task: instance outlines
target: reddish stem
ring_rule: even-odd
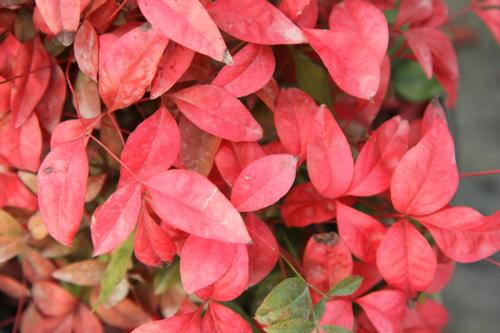
[[[472,172],[464,173],[460,174],[460,178],[471,177],[483,176],[488,175],[500,174],[500,169],[495,169],[497,170],[489,170],[476,172]]]

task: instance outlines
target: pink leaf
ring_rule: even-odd
[[[287,88],[280,91],[277,102],[274,115],[274,119],[277,133],[283,145],[290,154],[301,156],[303,158],[305,157],[307,144],[311,135],[311,130],[313,121],[318,109],[317,105],[311,97],[306,93],[296,88]]]
[[[262,127],[257,123],[248,110],[236,97],[232,95],[223,88],[212,85],[197,85],[175,92],[170,95],[183,114],[198,127],[207,132],[218,137],[232,141],[258,141],[262,136]]]
[[[328,109],[324,106],[320,106],[313,122],[311,129],[311,136],[307,146],[307,157],[308,173],[311,181],[320,194],[328,198],[337,198],[343,195],[349,187],[351,182],[354,170],[354,164],[349,144],[344,134]]]
[[[491,255],[500,250],[500,213],[498,212],[490,216],[485,217],[473,209],[468,207],[451,207],[427,216],[418,218],[427,228],[431,233],[439,247],[447,256],[456,261],[464,263],[479,261]]]
[[[499,45],[500,43],[500,1],[496,0],[488,0],[484,1],[472,1],[472,9],[475,14],[480,18],[489,29],[493,35]]]
[[[201,3],[197,0],[185,0],[181,1],[173,0],[139,0],[138,4],[141,11],[146,18],[152,25],[160,30],[165,36],[182,45],[195,51],[206,55],[214,59],[228,64],[232,63],[231,56],[216,25]]]
[[[98,38],[96,31],[89,21],[85,20],[75,36],[74,46],[74,55],[79,67],[82,72],[93,80],[97,82],[98,64],[99,51]]]
[[[343,327],[348,330],[352,330],[354,325],[354,316],[352,306],[352,302],[349,300],[331,300],[326,302],[325,307],[325,311],[319,323],[322,325],[334,325]]]
[[[340,236],[345,242],[355,256],[366,262],[374,262],[376,258],[376,252],[380,242],[384,236],[386,230],[384,226],[374,218],[357,210],[338,202],[337,203],[337,223]]]
[[[135,27],[117,38],[115,42],[110,41],[106,42],[105,35],[101,35],[99,41],[99,92],[104,102],[110,111],[126,107],[136,102],[143,96],[153,79],[161,57],[168,41],[165,37],[157,33],[149,24],[146,23],[138,27]]]
[[[352,274],[353,264],[351,253],[347,247],[337,234],[333,233],[315,234],[309,240],[304,251],[303,266],[303,271],[307,282],[311,284],[323,292],[327,292],[339,282]]]
[[[133,172],[141,179],[146,180],[159,173],[168,170],[177,157],[180,147],[180,134],[176,122],[167,109],[162,105],[154,114],[142,122],[129,136],[121,156],[121,160],[129,169],[121,168],[121,175],[120,184],[124,184],[134,179],[134,175],[130,174],[129,170]]]
[[[167,223],[181,230],[201,237],[228,242],[243,243],[248,243],[250,238],[239,213],[216,187],[204,177],[194,172],[183,170],[170,170],[156,175],[146,183],[151,195],[151,204],[155,212]]]
[[[381,125],[364,145],[356,161],[354,171],[354,176],[348,194],[356,196],[371,196],[386,191],[390,186],[391,178],[394,171],[401,158],[408,148],[409,132],[409,126],[407,121],[397,116]]]
[[[401,26],[408,23],[412,23],[422,21],[430,17],[433,13],[433,5],[432,0],[402,0],[399,7],[396,22],[396,26],[400,27]]]
[[[281,214],[287,226],[296,227],[303,227],[315,223],[322,223],[334,218],[336,214],[335,200],[325,198],[319,194],[311,183],[302,183],[292,188],[286,197],[284,202],[281,206]]]
[[[432,213],[438,210],[448,203],[454,195],[458,185],[458,173],[456,164],[453,140],[445,122],[437,119],[427,131],[421,141],[405,154],[396,168],[391,183],[391,198],[394,206],[399,212],[414,215],[424,215]]]
[[[295,179],[297,163],[297,157],[287,154],[277,154],[275,155],[269,155],[251,162],[248,166],[244,168],[236,180],[233,187],[231,197],[231,201],[239,211],[255,211],[269,206],[275,203],[287,193],[292,186]]]
[[[169,90],[182,76],[188,69],[193,59],[195,52],[183,46],[172,41],[170,41],[167,46],[160,60],[157,71],[151,85],[151,90],[150,95],[151,99],[157,98]]]
[[[236,248],[235,244],[206,239],[191,235],[187,240],[182,249],[180,267],[180,272],[183,286],[187,293],[193,293],[212,284],[222,277],[229,269],[235,256]]]
[[[172,240],[168,235],[153,219],[147,211],[144,211],[139,221],[134,241],[134,252],[138,260],[147,265],[154,266],[160,266],[162,262],[171,263],[176,253],[177,248]]]
[[[356,301],[363,309],[370,320],[377,330],[378,332],[391,333],[402,333],[402,328],[401,323],[406,311],[406,296],[401,292],[393,290],[381,290],[369,294],[361,298],[358,298]]]
[[[418,291],[422,291],[429,287],[434,277],[437,267],[437,260],[434,251],[422,234],[409,222],[405,220],[400,220],[388,229],[378,248],[377,255],[377,266],[381,274],[389,285],[411,294]]]
[[[38,309],[46,315],[51,316],[60,316],[71,312],[77,304],[78,300],[71,294],[57,284],[47,281],[41,281],[33,284],[32,289],[32,294],[33,300]]]
[[[214,20],[221,29],[238,39],[252,43],[268,45],[285,44],[298,44],[305,43],[306,39],[300,29],[296,26],[280,11],[274,6],[265,0],[241,0],[237,1],[227,0],[217,0],[219,1],[207,3],[207,9]]]
[[[232,310],[218,303],[214,302],[210,302],[208,309],[203,319],[202,324],[202,331],[209,333],[224,333],[228,332],[241,333],[251,333],[252,329],[248,323],[238,314]]]
[[[279,256],[279,247],[274,235],[268,226],[254,214],[248,214],[245,219],[247,228],[252,239],[252,244],[247,245],[249,261],[249,285],[252,286],[257,284],[269,274],[277,263]]]
[[[65,46],[71,45],[79,25],[80,17],[80,0],[36,0],[36,4],[42,17],[53,35],[56,35],[58,40]]]
[[[239,51],[233,58],[235,64],[224,66],[219,72],[212,82],[212,84],[223,87],[229,92],[237,97],[245,96],[255,92],[264,87],[271,78],[275,68],[275,59],[271,47],[262,45],[252,44],[248,44]]]
[[[144,324],[133,330],[132,333],[180,333],[178,332],[187,333],[201,333],[201,317],[199,311],[194,311],[196,312],[180,314],[170,318],[152,322]]]
[[[51,74],[49,83],[45,93],[36,106],[35,111],[39,119],[41,125],[47,132],[51,133],[60,121],[66,96],[66,82],[63,71],[59,65],[54,64],[51,68]]]
[[[136,183],[130,183],[120,188],[109,197],[104,204],[96,209],[92,218],[91,229],[92,240],[94,247],[94,256],[103,254],[111,251],[125,241],[135,226],[139,217],[141,205],[141,185]]]
[[[78,230],[83,213],[86,188],[86,184],[88,176],[88,162],[84,144],[83,139],[65,143],[52,149],[46,157],[39,168],[37,180],[38,194],[38,199],[43,221],[50,235],[62,244],[69,246]]]

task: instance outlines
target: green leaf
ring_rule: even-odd
[[[323,316],[328,298],[326,297],[324,297],[315,305],[313,313],[313,317],[315,321],[315,322],[319,322]]]
[[[180,283],[180,279],[179,262],[180,261],[176,260],[170,266],[157,269],[154,275],[153,284],[154,295],[159,295],[165,292],[176,284]]]
[[[133,244],[134,234],[131,234],[126,241],[113,251],[111,258],[105,271],[100,286],[100,292],[97,303],[94,306],[95,309],[106,301],[112,294],[115,288],[123,279],[131,262],[131,258],[133,250]]]
[[[360,286],[362,282],[363,278],[360,276],[348,276],[348,277],[342,280],[335,285],[328,293],[331,296],[347,296],[353,294]]]
[[[264,325],[270,325],[292,319],[308,319],[311,313],[312,307],[312,302],[307,285],[301,278],[293,277],[285,280],[276,286],[267,296],[256,312],[256,317],[257,321]]]
[[[324,68],[313,61],[302,53],[295,53],[293,58],[295,65],[296,76],[299,87],[313,97],[318,102],[321,104],[325,104],[330,107],[332,106],[331,91],[331,87],[329,79],[329,75]]]
[[[413,102],[423,102],[432,99],[433,97],[442,93],[442,88],[435,78],[428,80],[419,64],[410,60],[406,60],[402,64],[395,69],[394,82],[397,93],[406,99]]]
[[[269,333],[311,333],[316,327],[314,322],[298,318],[300,319],[294,319],[283,321],[267,327],[264,330]]]
[[[325,333],[352,333],[352,331],[340,326],[328,325],[322,325],[321,327]]]

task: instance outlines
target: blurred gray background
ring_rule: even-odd
[[[494,169],[500,169],[500,47],[481,21],[471,13],[456,19],[455,31],[471,26],[478,35],[471,42],[456,44],[461,76],[458,102],[456,108],[449,113],[456,140],[458,164],[461,172],[467,172]],[[455,333],[500,333],[500,268],[484,261],[479,263],[466,265],[458,264],[452,281],[443,293],[444,302],[450,312],[450,322],[446,332]],[[500,208],[500,174],[479,177],[461,179],[459,190],[454,200],[455,205],[468,205],[488,215]],[[447,0],[451,14],[471,2],[469,0]],[[498,253],[495,260],[500,261]]]

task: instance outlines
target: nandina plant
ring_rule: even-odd
[[[493,174],[499,171],[460,174],[456,164],[454,143],[445,118],[457,100],[459,73],[454,48],[449,38],[451,17],[474,12],[500,41],[500,0],[475,0],[452,16],[442,0],[287,0],[277,1],[255,0],[81,0],[19,0],[0,3],[0,289],[3,293],[1,326],[9,325],[12,332],[34,333],[71,332],[197,333],[440,332],[449,317],[437,294],[452,277],[455,262],[468,263],[486,259],[500,249],[500,212],[486,217],[473,208],[450,206],[461,176]]]

